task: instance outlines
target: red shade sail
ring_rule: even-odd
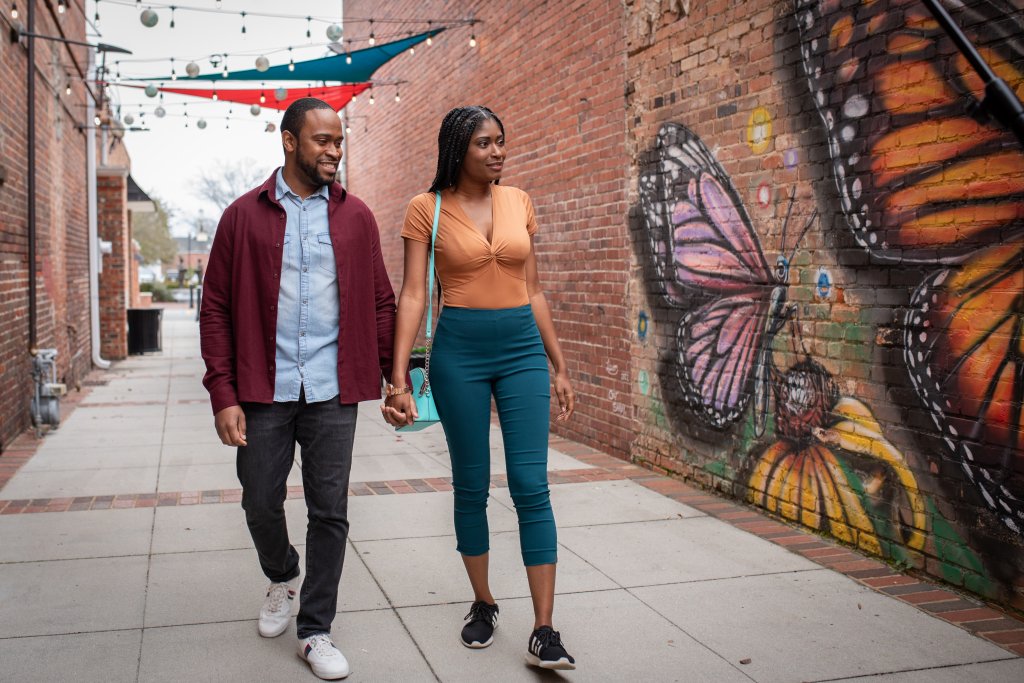
[[[359,83],[334,86],[319,86],[285,89],[286,97],[279,101],[275,95],[275,88],[244,89],[228,89],[218,90],[212,89],[159,87],[161,92],[213,99],[215,92],[219,100],[250,105],[255,104],[272,109],[285,110],[293,102],[304,97],[313,97],[326,101],[336,112],[346,106],[354,96],[370,88],[370,83]],[[137,85],[118,84],[123,87],[145,88]],[[265,102],[260,101],[261,95],[265,98]]]

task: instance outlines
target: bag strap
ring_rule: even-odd
[[[429,381],[430,359],[432,347],[433,289],[435,278],[435,243],[438,230],[441,201],[441,194],[438,190],[435,194],[436,198],[429,256],[429,265],[427,277],[428,293],[427,299],[428,303],[428,310],[425,336],[426,340],[426,346],[424,376],[423,384],[419,392],[420,396],[429,395],[430,391]]]
[[[438,230],[440,210],[441,206],[441,193],[437,190],[433,222],[431,240],[431,246],[429,256],[429,265],[427,277],[428,291],[428,312],[426,330],[426,339],[429,341],[432,337],[433,297],[433,289],[435,277],[435,243]]]

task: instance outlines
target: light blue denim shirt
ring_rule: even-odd
[[[274,402],[299,401],[301,388],[307,402],[318,402],[336,398],[339,394],[337,362],[338,356],[338,332],[340,309],[336,265],[328,224],[329,187],[325,186],[304,200],[290,190],[280,169],[277,173],[276,197],[286,211],[286,229],[284,241],[276,333],[276,374],[274,394]]]

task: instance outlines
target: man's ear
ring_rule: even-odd
[[[298,141],[294,135],[289,131],[282,131],[282,143],[286,152],[292,153],[297,149]]]

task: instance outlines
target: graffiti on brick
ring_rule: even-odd
[[[782,229],[781,249],[772,267],[764,255],[758,236],[729,176],[696,134],[682,124],[663,124],[640,180],[640,195],[646,236],[662,296],[669,306],[685,310],[676,330],[676,374],[685,399],[693,411],[717,429],[726,428],[738,421],[753,398],[757,436],[763,435],[768,413],[773,364],[772,346],[776,336],[792,316],[796,306],[787,300],[792,253],[785,253],[789,213]],[[793,243],[797,244],[817,215],[812,213]]]
[[[890,505],[888,519],[903,544],[918,551],[925,545],[927,526],[925,505],[914,476],[901,453],[887,440],[869,408],[855,397],[841,397],[832,375],[820,364],[808,357],[785,372],[776,386],[775,427],[778,439],[751,461],[752,470],[747,479],[747,499],[751,502],[806,526],[828,532],[837,538],[877,554],[884,554],[876,527],[876,517],[865,512],[864,497],[899,497],[898,505]],[[901,520],[899,509],[910,509],[911,520]]]
[[[938,438],[982,499],[1010,530],[1024,535],[1024,200],[1024,150],[984,107],[984,85],[927,10],[916,0],[845,2],[838,0],[798,0],[796,14],[802,59],[811,97],[824,125],[839,202],[848,230],[877,264],[912,265],[931,270],[912,294],[903,329],[904,360],[912,387],[934,423]],[[1024,95],[1024,22],[1020,8],[1001,0],[966,0],[952,14],[988,64],[1020,95]]]

